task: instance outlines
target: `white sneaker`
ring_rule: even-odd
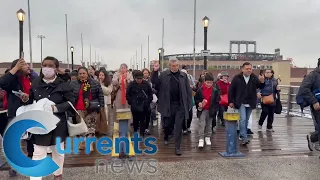
[[[203,148],[204,146],[204,141],[205,140],[201,139],[200,138],[198,146],[199,148]]]
[[[157,120],[153,120],[153,126],[157,126]]]
[[[211,145],[210,137],[206,137],[205,140],[206,145]]]

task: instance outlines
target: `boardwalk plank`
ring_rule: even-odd
[[[255,134],[251,137],[251,143],[246,147],[239,147],[240,151],[248,157],[275,156],[314,156],[318,154],[318,152],[310,152],[307,146],[306,135],[314,129],[312,120],[304,118],[294,117],[286,118],[282,115],[275,115],[274,127],[275,133],[266,132],[264,128],[261,132],[257,132],[257,120],[260,114],[254,111],[253,116],[254,121],[252,130]],[[211,139],[212,143],[211,147],[206,147],[202,149],[197,148],[198,141],[194,123],[192,123],[192,133],[188,135],[184,135],[181,149],[183,153],[183,155],[179,157],[174,154],[174,146],[173,139],[171,139],[168,146],[164,146],[163,138],[164,134],[162,130],[158,126],[154,127],[151,126],[151,130],[152,136],[157,138],[158,152],[154,155],[137,155],[136,158],[139,159],[151,158],[156,159],[161,162],[181,161],[190,160],[210,160],[218,158],[222,158],[217,152],[225,151],[226,143],[225,132],[224,128],[219,127]],[[96,160],[104,159],[108,160],[112,159],[110,155],[102,155],[96,152],[89,155],[87,155],[83,152],[77,155],[66,155],[65,162],[65,167],[75,167],[90,166],[95,165]],[[113,129],[112,122],[109,122],[109,127],[110,133]],[[23,148],[25,148],[24,142],[22,143]],[[0,158],[4,158],[2,154]],[[109,137],[112,138],[111,133]]]

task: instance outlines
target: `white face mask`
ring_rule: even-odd
[[[44,76],[44,78],[52,78],[55,74],[55,69],[54,68],[44,67],[42,69],[42,73]]]

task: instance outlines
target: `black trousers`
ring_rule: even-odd
[[[8,122],[8,120],[7,113],[1,113],[0,116],[0,133],[2,137],[3,137],[5,129],[6,129]]]
[[[228,108],[228,106],[219,105],[219,114],[218,115],[220,119],[222,124],[224,124],[224,117],[223,116],[224,112],[226,112]]]
[[[320,111],[315,111],[312,105],[311,107],[311,112],[314,118],[314,121],[317,121],[313,124],[316,126],[317,126],[319,127],[315,127],[316,131],[316,132],[311,134],[310,138],[311,142],[313,142],[314,143],[319,141],[320,139],[319,135],[320,136],[319,130],[320,126]]]
[[[145,114],[146,112],[144,111],[142,112],[132,112],[133,120],[133,124],[134,132],[138,132],[138,128],[140,131],[140,136],[143,136],[145,131]]]
[[[219,111],[218,110],[214,112],[213,113],[212,125],[211,128],[214,129],[212,128],[216,127],[217,121],[217,116]]]
[[[149,129],[150,122],[151,118],[151,110],[149,110],[147,111],[146,112],[144,115],[145,115],[145,129]]]
[[[27,153],[29,158],[32,158],[34,150],[34,145],[32,135],[31,138],[32,139],[26,140],[27,146]],[[7,122],[9,123],[11,119],[12,118],[8,118],[8,121]]]
[[[189,118],[188,118],[186,123],[183,123],[183,131],[184,131],[190,128],[191,126],[192,121],[193,117],[193,110],[192,108],[189,112]]]
[[[262,110],[258,124],[261,126],[262,126],[267,116],[267,129],[272,129],[273,125],[274,118],[275,106],[262,104],[261,105]]]
[[[171,104],[171,110],[170,108],[171,116],[169,117],[164,117],[164,130],[165,134],[164,139],[166,141],[168,141],[169,136],[171,133],[172,129],[174,129],[175,143],[175,145],[176,149],[180,149],[180,147],[182,140],[182,129],[183,125],[185,122],[185,114],[184,107],[179,105],[173,104]]]

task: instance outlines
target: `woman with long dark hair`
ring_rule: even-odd
[[[32,84],[29,95],[29,99],[27,104],[31,104],[35,101],[39,101],[40,99],[47,98],[55,103],[52,107],[53,112],[60,120],[55,129],[47,134],[41,135],[32,134],[34,146],[33,160],[39,160],[44,159],[47,155],[47,150],[49,146],[52,152],[52,157],[54,161],[59,165],[59,169],[53,173],[55,180],[62,180],[62,175],[64,160],[64,154],[58,154],[56,146],[60,146],[60,149],[64,149],[64,143],[65,139],[69,136],[68,132],[66,112],[73,109],[69,103],[74,104],[75,100],[70,83],[60,78],[57,74],[57,70],[59,67],[59,61],[55,58],[50,56],[45,58],[42,62],[42,67],[41,71],[40,76],[35,79]],[[61,143],[56,145],[56,140],[57,136],[61,138]],[[36,179],[40,179],[37,177],[31,177],[30,180]]]
[[[96,68],[92,65],[90,65],[88,71],[89,74],[91,78],[95,79],[96,81],[97,79],[97,77],[95,73],[96,73]]]
[[[98,75],[98,79],[99,81],[103,92],[105,105],[105,113],[107,118],[107,122],[101,122],[105,119],[103,118],[101,118],[100,121],[101,125],[105,125],[104,124],[108,125],[108,121],[110,120],[111,104],[111,93],[113,89],[113,87],[111,83],[111,79],[108,72],[104,70],[101,70]],[[107,128],[105,127],[101,128],[99,128],[103,131],[99,133],[106,134],[106,130],[102,130]],[[102,117],[104,116],[99,116]]]
[[[8,109],[7,113],[9,121],[15,117],[17,109],[21,106],[26,102],[26,97],[29,96],[31,86],[32,82],[36,77],[35,77],[31,74],[30,67],[24,60],[25,59],[17,59],[12,62],[10,70],[0,78],[0,88],[6,91],[7,98],[8,104]],[[28,157],[32,159],[34,149],[33,146],[32,139],[28,140],[27,141],[27,147]],[[13,91],[20,91],[24,94],[19,97],[12,92]],[[11,177],[16,175],[16,171],[10,169],[9,173]]]
[[[258,128],[261,129],[264,122],[267,117],[267,127],[266,131],[273,132],[273,124],[275,108],[276,98],[278,98],[278,94],[280,90],[278,86],[278,82],[274,77],[274,71],[271,69],[266,69],[264,73],[265,79],[265,84],[264,88],[261,89],[257,96],[262,99],[261,104],[262,111],[261,112],[260,118],[258,124]]]
[[[98,117],[102,107],[103,109],[105,104],[104,102],[104,98],[101,86],[97,81],[90,77],[88,69],[85,67],[80,67],[78,70],[78,81],[71,81],[70,85],[72,87],[75,98],[75,108],[79,113],[86,123],[88,127],[88,132],[83,136],[87,137],[87,136],[91,137],[95,135],[96,131],[96,122]],[[83,150],[85,147],[85,142],[80,144],[79,149]],[[76,114],[76,121],[79,122],[81,121],[80,117]],[[90,147],[90,151],[93,151],[93,145],[91,142]]]

